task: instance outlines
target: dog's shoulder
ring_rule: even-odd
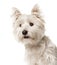
[[[56,65],[57,63],[57,49],[56,45],[52,43],[52,41],[48,38],[50,37],[44,36],[42,40],[43,40],[46,46],[44,54],[44,56],[47,56],[45,57],[47,61],[50,65],[53,64],[51,65]]]

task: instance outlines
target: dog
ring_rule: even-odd
[[[49,37],[45,35],[45,22],[41,15],[38,5],[35,5],[32,9],[31,14],[30,15],[22,14],[21,13],[17,8],[15,8],[13,9],[14,13],[13,12],[14,21],[13,25],[14,31],[14,33],[16,37],[18,40],[19,41],[20,41],[24,44],[25,48],[25,58],[27,65],[57,65],[57,48],[52,42],[49,38]]]

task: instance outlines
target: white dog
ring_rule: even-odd
[[[27,63],[29,64],[27,65],[57,65],[57,48],[56,47],[51,41],[45,34],[45,27],[44,23],[45,25],[44,21],[40,15],[40,13],[39,9],[37,5],[35,5],[32,10],[32,14],[30,15],[21,14],[19,10],[15,8],[14,9],[14,15],[13,13],[14,19],[14,25],[13,23],[14,27],[14,32],[18,40],[22,42],[25,46],[26,53],[25,51],[25,54],[27,55],[25,55]]]

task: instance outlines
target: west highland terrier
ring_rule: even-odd
[[[25,51],[25,56],[27,63],[27,65],[57,65],[57,48],[56,47],[51,41],[45,34],[45,25],[44,21],[41,16],[40,13],[39,7],[36,5],[35,5],[32,10],[31,13],[31,15],[29,15],[21,14],[19,10],[16,8],[14,8],[14,15],[13,13],[14,19],[14,23],[13,24],[14,28],[14,32],[18,40],[22,42],[23,43],[25,47],[25,49],[26,53]]]

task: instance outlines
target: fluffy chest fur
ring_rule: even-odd
[[[28,61],[29,65],[37,65],[42,62],[41,57],[43,57],[44,51],[45,51],[45,43],[44,42],[43,43],[42,42],[39,45],[34,45],[34,46],[28,45],[26,50],[26,59]],[[42,43],[42,44],[41,44]]]
[[[35,46],[28,45],[26,48],[26,53],[25,57],[26,55],[26,60],[28,64],[29,65],[55,65],[57,61],[54,59],[56,59],[55,55],[56,57],[55,53],[56,54],[54,50],[55,50],[55,46],[52,44],[51,43],[48,39],[44,39],[40,41],[42,42],[40,44],[36,46],[34,45]],[[46,37],[45,36],[45,38],[46,38]]]

